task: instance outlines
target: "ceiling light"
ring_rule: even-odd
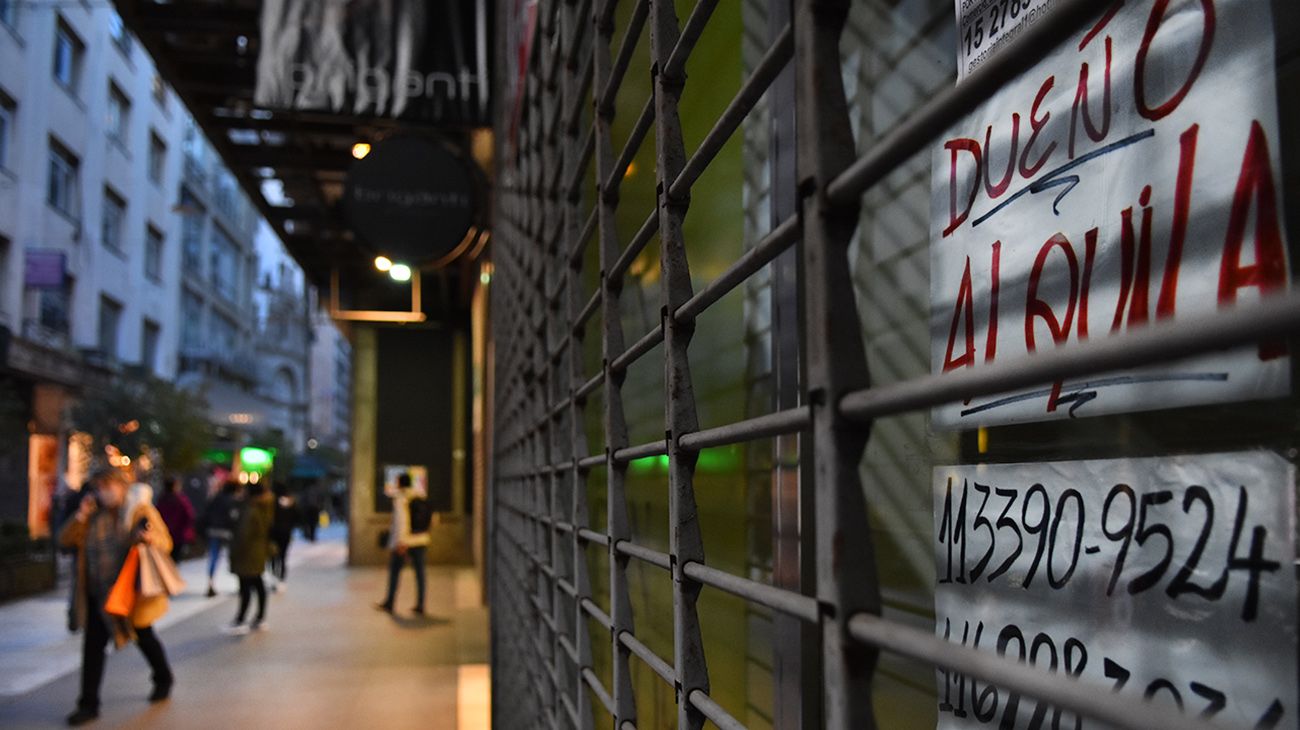
[[[404,264],[393,264],[389,273],[392,279],[399,282],[405,282],[411,280],[412,272],[410,267]]]
[[[365,158],[371,152],[371,144],[364,142],[358,142],[353,145],[351,152],[353,157],[358,160]]]
[[[374,260],[374,265],[377,270],[383,272],[389,271],[393,266],[392,260],[382,255],[376,257]]]

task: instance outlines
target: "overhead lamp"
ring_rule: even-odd
[[[397,263],[392,265],[389,274],[393,280],[400,282],[405,282],[411,280],[412,272],[409,265]]]
[[[360,160],[366,157],[371,152],[371,145],[366,142],[357,142],[352,146],[351,153],[355,159]]]
[[[394,267],[392,260],[385,256],[379,255],[374,260],[374,265],[377,270],[381,272],[387,272]]]

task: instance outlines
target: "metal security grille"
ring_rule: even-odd
[[[744,726],[712,698],[697,608],[700,591],[722,591],[817,627],[822,697],[816,699],[826,728],[873,728],[872,677],[879,652],[892,652],[1011,690],[1123,729],[1196,728],[1208,725],[1050,673],[944,641],[929,632],[880,618],[881,602],[859,465],[875,419],[1090,374],[1163,362],[1293,334],[1300,329],[1300,297],[1286,293],[1258,305],[981,369],[871,386],[847,256],[862,196],[978,104],[1100,13],[1104,4],[1089,0],[1062,1],[1045,20],[961,84],[936,95],[862,156],[857,156],[844,94],[839,48],[849,0],[796,0],[791,24],[780,33],[696,150],[685,150],[678,112],[686,64],[719,0],[699,0],[682,25],[670,0],[635,0],[630,22],[615,41],[615,0],[541,0],[519,111],[516,146],[504,166],[497,204],[493,329],[496,344],[495,453],[491,508],[490,561],[496,719],[500,727],[636,727],[637,711],[629,664],[641,661],[675,690],[680,728]],[[805,435],[803,460],[811,460],[815,507],[806,527],[815,535],[815,593],[806,595],[718,570],[705,562],[693,481],[700,450],[796,432]],[[803,406],[708,429],[699,428],[688,355],[696,317],[786,251],[797,247],[803,278]],[[799,209],[698,292],[692,289],[683,225],[694,184],[783,70],[794,64]],[[667,456],[671,546],[666,554],[632,541],[624,486],[630,461],[653,456]],[[673,656],[658,656],[636,634],[628,591],[628,561],[642,561],[670,573],[673,596]],[[628,367],[663,344],[665,439],[630,445],[621,391]],[[663,313],[659,325],[629,344],[622,328],[621,294],[630,264],[659,234]],[[618,186],[653,125],[659,202],[626,246],[616,238]],[[621,150],[612,141],[613,102],[643,32],[650,34],[653,90]],[[585,494],[590,473],[604,475],[606,532],[591,530]],[[593,598],[587,560],[590,550],[608,557],[608,613]],[[588,444],[583,425],[589,398],[600,389],[604,443]],[[599,252],[599,287],[583,292],[584,255],[593,241]],[[613,672],[600,677],[592,666],[593,641],[609,644]],[[582,344],[599,336],[602,365],[595,373],[583,369]],[[592,212],[583,214],[582,192],[595,189]]]

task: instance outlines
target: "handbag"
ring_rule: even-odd
[[[110,615],[122,617],[129,616],[133,609],[137,598],[137,579],[139,571],[139,548],[134,546],[128,551],[126,559],[120,572],[110,591],[104,607],[105,612]]]
[[[164,595],[165,591],[152,551],[142,545],[136,548],[141,554],[139,561],[139,596],[147,598]]]
[[[381,531],[378,533],[377,546],[381,549],[388,549],[391,535],[391,531],[386,529]]]
[[[160,595],[175,596],[181,594],[187,586],[171,557],[152,546],[142,545],[138,548],[141,552],[141,596],[156,596]],[[146,589],[146,576],[151,582]]]

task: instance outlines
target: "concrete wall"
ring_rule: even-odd
[[[380,360],[380,335],[375,326],[355,326],[352,353],[353,392],[350,509],[349,563],[353,565],[376,565],[387,561],[387,551],[378,545],[379,534],[390,527],[391,513],[377,510],[376,492],[383,488],[378,479],[380,452],[378,441],[380,411],[380,378],[384,368]],[[462,332],[446,337],[451,346],[437,351],[401,353],[397,357],[415,357],[428,364],[431,374],[426,385],[444,398],[452,415],[450,433],[435,433],[431,427],[428,436],[448,452],[428,460],[431,482],[445,479],[451,493],[451,511],[434,513],[428,562],[467,564],[472,562],[470,518],[467,514],[465,441],[467,401],[466,350]],[[449,373],[451,377],[438,377],[437,372]],[[394,350],[386,348],[391,358]]]

